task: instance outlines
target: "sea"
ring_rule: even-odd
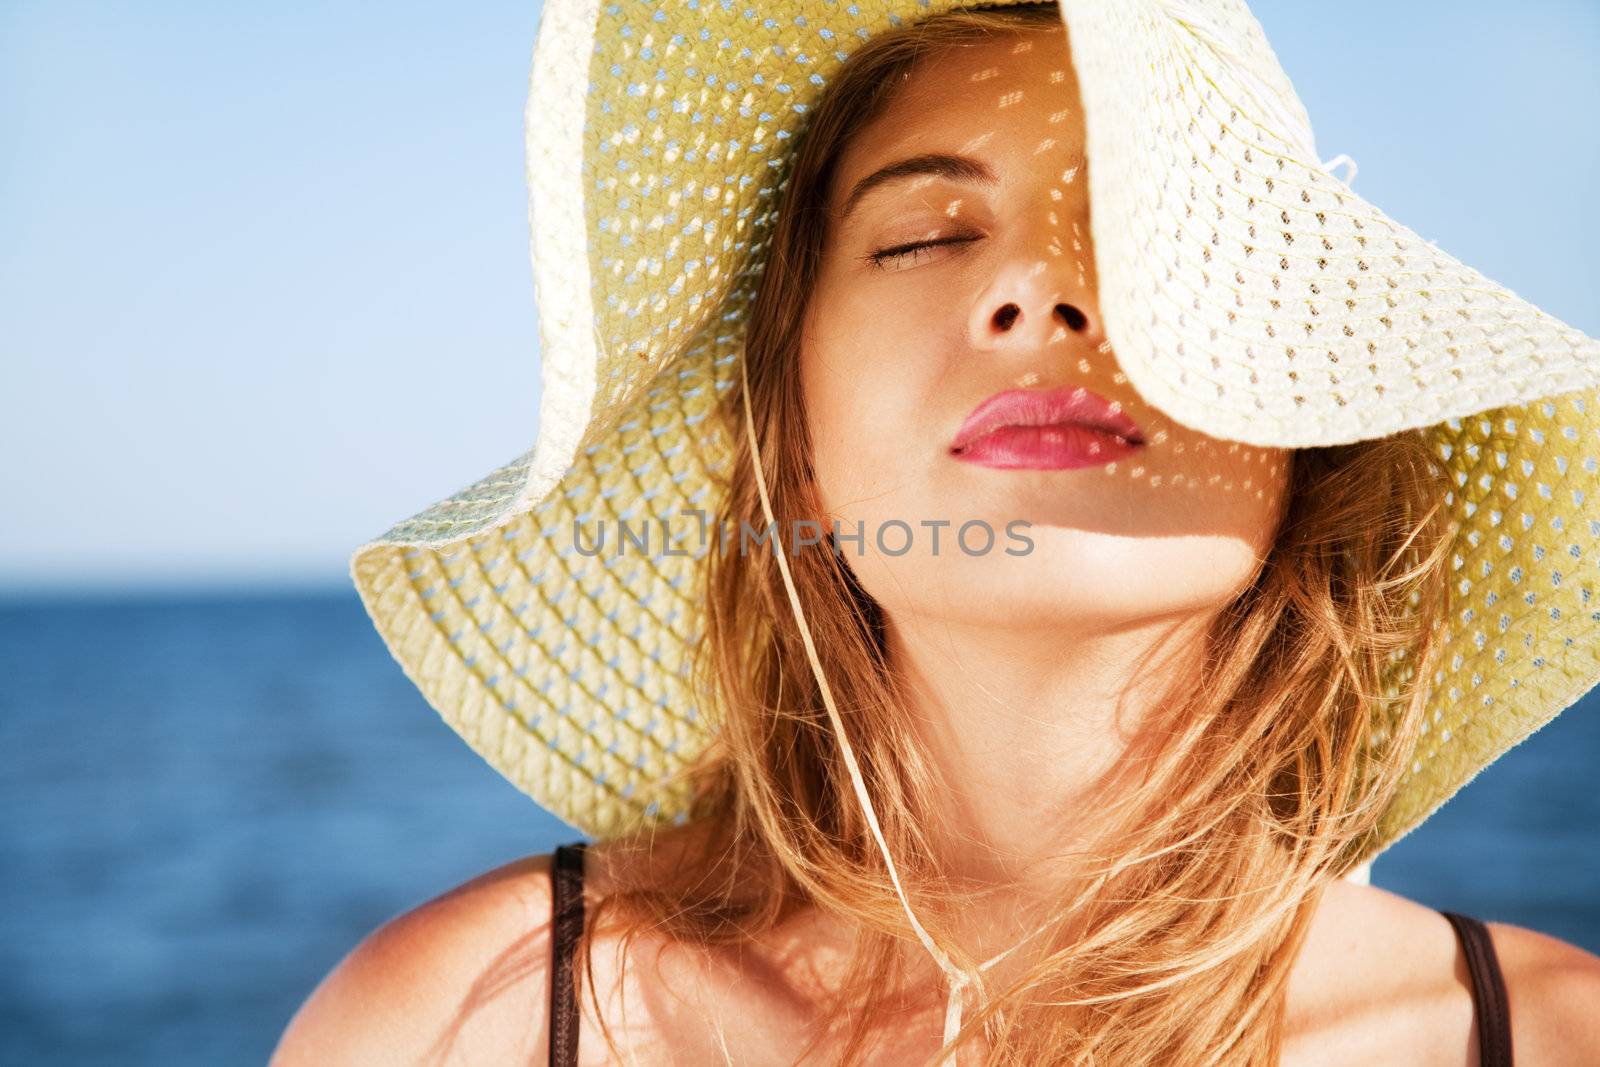
[[[379,639],[352,590],[321,593],[144,595],[111,599],[43,597],[0,603],[0,1065],[264,1065],[290,1017],[319,981],[360,939],[383,922],[486,870],[584,836],[531,802],[474,755],[421,699]],[[1373,865],[1373,883],[1426,904],[1529,927],[1600,953],[1600,698],[1591,695],[1506,754]]]

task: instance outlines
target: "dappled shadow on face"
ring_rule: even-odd
[[[1275,527],[1289,473],[1289,452],[1213,438],[1171,419],[1141,397],[1119,365],[1102,319],[1092,231],[1084,116],[1064,30],[1058,27],[937,50],[912,70],[887,107],[855,133],[841,153],[828,198],[829,224],[818,284],[808,303],[800,364],[822,498],[830,515],[849,520],[980,519],[1000,528],[1012,520],[1133,537],[1232,536],[1260,546]],[[1004,427],[981,448],[961,439],[963,428],[992,397],[1014,390],[1087,396],[1087,408],[1131,419],[1134,435],[1101,440],[1076,420],[1021,433]]]

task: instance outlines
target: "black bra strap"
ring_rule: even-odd
[[[552,867],[552,976],[549,1027],[549,1062],[552,1067],[576,1067],[579,1016],[573,970],[574,947],[584,923],[583,885],[585,842],[579,841],[555,848]]]
[[[1485,923],[1478,918],[1454,912],[1441,910],[1442,914],[1450,921],[1462,945],[1472,981],[1474,1003],[1479,1035],[1479,1057],[1482,1067],[1513,1067],[1510,1016],[1507,991],[1492,939]]]

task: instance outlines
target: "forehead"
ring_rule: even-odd
[[[1016,148],[1025,152],[1081,153],[1084,133],[1077,86],[1064,27],[1029,28],[1023,31],[1001,33],[980,42],[941,46],[917,63],[882,112],[853,135],[840,160],[841,187],[883,163],[915,149],[933,148],[984,155]]]
[[[1072,84],[1071,58],[1064,27],[1036,25],[997,33],[984,40],[941,45],[917,61],[906,80],[904,97],[917,95],[978,103],[1000,94],[1032,91],[1059,94]]]

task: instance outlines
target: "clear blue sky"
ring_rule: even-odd
[[[98,585],[137,588],[227,584],[343,584],[345,560],[355,545],[531,446],[537,428],[537,329],[527,249],[521,122],[538,3],[282,3],[271,5],[4,0],[0,4],[0,445],[0,592]],[[1312,115],[1323,159],[1344,151],[1360,164],[1353,188],[1429,240],[1588,334],[1600,334],[1600,212],[1590,198],[1600,185],[1600,5],[1590,0],[1529,0],[1525,3],[1260,0],[1253,6]]]

